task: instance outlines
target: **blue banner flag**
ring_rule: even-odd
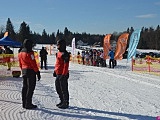
[[[127,60],[131,60],[132,57],[135,57],[136,53],[136,49],[139,42],[141,29],[138,29],[136,30],[131,34],[129,46],[128,51]]]

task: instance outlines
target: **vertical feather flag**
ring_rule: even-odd
[[[74,57],[75,53],[75,38],[73,38],[72,41],[72,57]]]
[[[124,33],[121,35],[120,36],[118,39],[117,46],[116,45],[115,57],[114,55],[115,60],[120,59],[120,61],[123,57],[123,55],[125,52],[127,44],[129,34],[128,33]]]
[[[140,37],[140,33],[141,31],[142,30],[138,29],[136,30],[131,34],[129,46],[128,51],[127,60],[131,60],[132,57],[135,57],[136,53],[135,55],[136,52],[136,49],[139,42]]]
[[[105,60],[109,58],[108,55],[108,54],[110,47],[110,40],[111,34],[107,34],[104,38],[103,44],[104,58]]]

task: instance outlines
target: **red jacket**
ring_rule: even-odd
[[[66,56],[64,52],[58,52],[56,58],[55,68],[54,71],[55,71],[57,75],[67,75],[68,72],[69,74],[69,69],[68,71],[69,67],[69,56],[68,51]]]
[[[19,61],[19,65],[21,69],[32,69],[36,72],[40,71],[39,70],[34,56],[34,52],[32,51],[28,53],[26,52],[20,52],[18,55]]]

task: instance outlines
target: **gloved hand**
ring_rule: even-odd
[[[36,74],[38,79],[38,82],[41,78],[40,72],[39,70]]]
[[[69,73],[67,73],[66,78],[67,79],[69,79]]]
[[[57,77],[56,72],[54,70],[53,77]]]

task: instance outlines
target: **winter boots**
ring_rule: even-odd
[[[65,109],[69,107],[69,102],[61,102],[55,106],[59,107],[57,108]]]
[[[31,105],[26,105],[25,108],[28,109],[32,109],[37,108],[37,105],[29,104]]]
[[[32,109],[37,108],[37,105],[33,105],[32,103],[27,103],[23,101],[22,107],[26,109]]]
[[[58,107],[63,104],[62,103],[62,102],[59,103],[55,105]]]

